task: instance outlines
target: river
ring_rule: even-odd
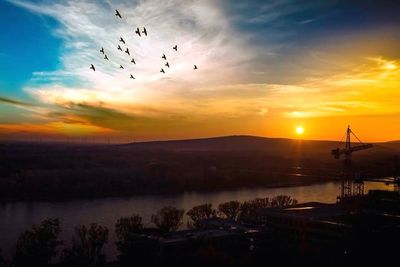
[[[62,223],[61,239],[70,241],[74,227],[80,224],[87,224],[95,222],[108,227],[110,231],[110,237],[109,242],[105,248],[108,260],[114,260],[117,254],[115,246],[114,224],[118,218],[136,213],[142,215],[145,225],[151,225],[150,220],[151,215],[164,206],[170,205],[187,210],[194,206],[205,203],[212,203],[215,208],[220,203],[232,200],[237,200],[241,201],[264,197],[273,197],[277,195],[288,195],[294,197],[300,202],[318,201],[319,202],[334,203],[339,192],[340,185],[337,181],[306,186],[271,188],[257,188],[215,192],[190,192],[178,195],[158,196],[153,195],[121,198],[107,198],[84,200],[74,200],[59,202],[18,202],[0,203],[0,247],[5,256],[12,255],[18,235],[23,231],[30,228],[34,224],[39,224],[44,218],[59,218]],[[365,190],[377,189],[393,190],[393,186],[388,186],[382,183],[366,182]]]

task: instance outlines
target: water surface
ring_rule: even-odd
[[[18,236],[21,232],[31,227],[32,224],[38,224],[46,218],[59,218],[62,223],[62,231],[61,238],[69,242],[75,226],[95,222],[108,227],[110,231],[110,239],[106,249],[108,259],[115,259],[116,254],[114,230],[114,224],[118,218],[135,213],[140,214],[143,218],[145,225],[151,225],[150,220],[151,215],[164,206],[170,205],[187,210],[194,206],[205,203],[212,203],[215,208],[220,203],[232,200],[237,200],[241,201],[264,197],[273,197],[277,195],[289,195],[295,198],[300,202],[318,201],[319,202],[334,203],[339,192],[340,185],[337,181],[306,186],[271,188],[257,188],[215,192],[208,193],[202,192],[191,192],[170,196],[142,196],[122,198],[108,198],[84,200],[75,200],[59,202],[24,202],[0,203],[0,247],[5,255],[11,255]],[[381,183],[366,182],[365,189],[380,189],[390,190],[394,188]]]

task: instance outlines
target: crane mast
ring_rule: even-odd
[[[349,125],[346,134],[346,140],[344,148],[338,148],[331,150],[331,154],[333,155],[335,159],[339,159],[341,155],[344,155],[345,157],[343,164],[343,174],[341,186],[341,192],[340,199],[342,199],[356,195],[362,195],[364,192],[364,184],[362,180],[357,176],[355,180],[354,174],[352,168],[352,153],[358,151],[368,149],[372,147],[372,144],[365,144],[361,142],[351,129]],[[359,141],[359,145],[352,146],[351,139],[351,134]]]

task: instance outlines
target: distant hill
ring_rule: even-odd
[[[271,138],[254,136],[240,135],[233,136],[227,136],[207,138],[164,141],[158,141],[142,142],[126,144],[125,146],[131,146],[139,149],[154,150],[197,151],[249,151],[266,150],[296,147],[303,144],[308,145],[312,143],[328,147],[333,145],[338,142],[330,141],[317,141],[301,140],[281,138]]]
[[[155,151],[159,150],[166,151],[226,151],[257,151],[268,152],[279,157],[290,157],[294,155],[312,156],[331,157],[330,150],[345,145],[335,141],[307,140],[279,138],[271,138],[252,136],[238,135],[236,136],[228,136],[208,138],[180,140],[143,142],[133,143],[122,145],[125,147],[137,150],[142,150]],[[400,153],[400,141],[392,141],[394,142],[373,143],[374,147],[371,149],[356,152],[357,155],[380,155],[385,154]]]
[[[180,193],[190,191],[206,191],[225,190],[248,187],[270,187],[303,185],[340,179],[343,168],[342,160],[335,160],[330,152],[339,145],[337,141],[300,140],[249,136],[227,136],[211,138],[170,141],[144,142],[121,145],[104,145],[84,144],[80,145],[43,143],[8,143],[0,144],[0,200],[19,199],[51,199],[158,194]],[[400,155],[400,142],[389,142],[385,143],[374,143],[374,148],[354,153],[353,170],[365,177],[387,177],[396,173],[395,155]]]

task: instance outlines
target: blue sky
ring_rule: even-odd
[[[6,1],[0,1],[0,8],[1,12],[0,21],[1,36],[0,49],[0,92],[2,96],[19,97],[27,97],[22,91],[22,86],[29,81],[34,71],[46,71],[55,70],[59,64],[59,56],[61,52],[62,40],[53,35],[52,30],[57,26],[57,22],[53,19],[49,17],[36,15],[29,11],[16,6]]]
[[[141,139],[159,139],[204,136],[242,133],[272,136],[292,136],[286,131],[295,124],[311,122],[325,116],[338,118],[345,126],[353,116],[385,116],[393,118],[399,111],[392,99],[399,97],[396,93],[400,35],[399,4],[394,1],[298,1],[288,0],[262,1],[209,0],[199,1],[170,0],[127,1],[57,0],[5,0],[0,2],[0,112],[0,135],[9,135],[22,130],[51,135],[88,134],[129,135],[133,132]],[[116,50],[120,35],[124,37],[138,64],[132,65],[127,55]],[[159,72],[161,53],[167,53],[169,61],[173,67],[164,75]],[[133,32],[135,27],[148,27],[149,37],[139,38]],[[101,47],[105,48],[110,60],[106,62],[98,51]],[[234,124],[237,119],[248,122],[244,129]],[[123,15],[122,21],[114,16],[114,9],[119,9]],[[309,138],[332,138],[316,132]],[[179,43],[179,53],[173,53],[170,47]],[[90,64],[96,64],[96,73],[89,69]],[[386,98],[376,92],[384,92],[391,97]],[[135,82],[128,78],[130,74],[135,74]],[[200,68],[193,73],[194,63]],[[125,66],[124,71],[119,68],[120,64]]]

